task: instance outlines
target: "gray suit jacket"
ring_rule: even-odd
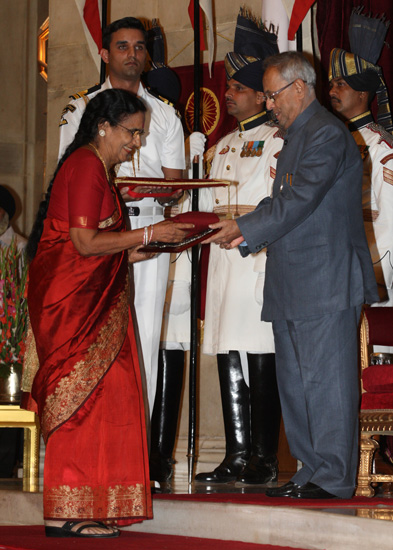
[[[315,100],[294,122],[287,131],[283,148],[278,160],[272,198],[264,199],[254,212],[238,218],[237,222],[248,246],[240,250],[243,256],[266,247],[268,253],[262,315],[262,320],[298,319],[346,309],[365,303],[371,303],[378,300],[377,288],[363,224],[361,195],[362,191],[362,160],[351,134],[342,123]]]

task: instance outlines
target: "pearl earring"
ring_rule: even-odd
[[[102,137],[104,137],[106,134],[105,130],[101,129],[100,131],[99,129],[99,135]]]

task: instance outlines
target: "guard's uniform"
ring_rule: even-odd
[[[120,165],[118,176],[137,177],[164,177],[162,167],[181,170],[185,168],[184,149],[184,136],[180,120],[172,106],[152,95],[140,84],[137,96],[144,101],[147,108],[145,116],[145,126],[146,136],[142,138],[139,165],[135,154],[135,175],[131,161]],[[163,309],[168,275],[169,261],[169,254],[161,254],[153,258],[133,265],[135,297],[134,303],[138,328],[142,351],[150,413],[153,408],[156,386],[158,353]],[[103,85],[97,86],[74,98],[64,109],[60,125],[60,156],[73,139],[86,105],[96,94],[111,87],[109,76]],[[127,203],[129,209],[131,228],[135,229],[162,221],[164,209],[154,198],[145,198],[141,200]]]
[[[209,258],[203,352],[209,354],[227,353],[230,349],[255,353],[274,353],[274,342],[271,324],[260,321],[261,304],[256,301],[255,292],[258,277],[264,278],[266,255],[265,251],[242,258],[237,249],[225,250],[212,244]],[[263,198],[270,196],[275,174],[276,161],[283,144],[281,131],[268,120],[265,112],[239,123],[239,128],[220,140],[217,144],[210,177],[230,180],[234,183],[230,185],[230,207],[228,203],[228,188],[213,187],[213,211],[223,218],[230,212],[233,217],[252,211]]]
[[[362,115],[350,120],[348,126],[358,146],[363,159],[363,213],[367,239],[371,254],[378,285],[386,287],[389,300],[375,305],[393,306],[393,137],[380,125],[375,123],[370,112],[366,112]]]

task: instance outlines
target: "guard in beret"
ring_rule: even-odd
[[[393,150],[392,121],[390,107],[381,68],[376,64],[381,54],[389,23],[382,18],[367,17],[361,13],[362,8],[353,10],[350,21],[349,33],[351,52],[335,49],[331,51],[329,73],[331,105],[336,114],[344,119],[358,146],[363,159],[363,214],[367,238],[374,266],[381,302],[375,305],[393,306]],[[378,103],[378,124],[374,121],[370,108],[371,103],[376,94]]]
[[[271,323],[260,321],[266,257],[264,250],[243,260],[237,250],[227,250],[211,246],[208,270],[203,352],[217,357],[218,370],[225,431],[226,453],[223,462],[211,472],[197,474],[196,481],[210,484],[236,481],[245,484],[260,484],[277,480],[278,470],[277,451],[281,412],[276,381],[274,343]],[[242,8],[237,20],[233,52],[226,54],[225,63],[227,80],[226,105],[228,113],[236,118],[238,128],[217,142],[210,176],[231,181],[228,201],[228,189],[212,188],[212,209],[222,218],[234,218],[254,210],[257,204],[271,193],[277,159],[283,144],[281,131],[272,123],[266,111],[262,83],[262,63],[264,58],[278,52],[276,36],[266,31],[263,25]]]

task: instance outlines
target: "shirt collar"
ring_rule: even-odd
[[[138,97],[146,97],[146,94],[145,89],[142,83],[142,81],[140,81],[140,82],[137,94]],[[108,89],[112,89],[112,86],[109,75],[106,79],[105,83],[105,87]]]
[[[242,121],[238,121],[238,128],[240,132],[246,131],[261,125],[262,124],[270,120],[270,117],[268,116],[266,111],[262,111]]]
[[[350,131],[353,132],[373,122],[374,122],[373,116],[372,115],[370,111],[367,111],[355,117],[354,117],[347,121],[347,126]]]

